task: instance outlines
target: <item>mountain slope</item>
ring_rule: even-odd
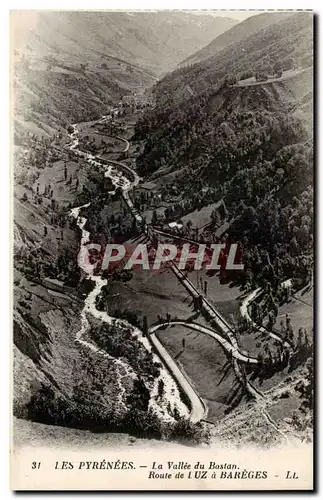
[[[278,19],[274,13],[263,14],[267,17],[268,27],[257,31],[253,34],[217,52],[209,58],[191,66],[180,68],[169,74],[158,83],[156,89],[156,95],[162,108],[171,95],[172,101],[180,101],[205,92],[212,93],[224,83],[226,77],[236,76],[238,80],[248,77],[260,69],[265,69],[273,73],[276,64],[280,65],[284,71],[298,66],[304,68],[313,66],[313,22],[311,13],[298,12],[287,16],[275,23],[271,22],[272,18]],[[230,31],[240,33],[239,24]]]
[[[179,66],[191,65],[202,61],[211,57],[221,50],[232,44],[237,43],[259,31],[287,18],[293,14],[289,12],[278,12],[276,13],[265,13],[254,16],[251,17],[242,22],[218,36],[207,45],[184,60]]]
[[[179,61],[208,42],[217,35],[237,22],[229,18],[215,18],[209,15],[197,16],[183,12],[79,12],[75,11],[63,12],[34,12],[18,11],[12,13],[11,36],[13,53],[12,64],[13,71],[15,114],[16,125],[39,135],[49,135],[63,127],[68,123],[85,120],[106,113],[113,103],[125,95],[133,92],[140,93],[156,81],[155,74],[160,74],[176,66]]]
[[[33,15],[28,31],[19,29],[17,44],[19,46],[27,43],[32,52],[40,56],[57,55],[61,61],[90,63],[107,62],[110,57],[115,60],[119,59],[139,65],[155,74],[159,75],[174,68],[184,58],[202,47],[218,35],[235,25],[236,21],[230,18],[217,18],[207,14],[199,16],[184,12],[169,11],[149,12],[63,12],[43,12]]]
[[[239,42],[232,44],[208,59],[189,67],[178,69],[161,80],[155,87],[157,106],[148,112],[137,124],[135,139],[145,141],[145,146],[137,161],[138,174],[148,179],[165,179],[160,190],[163,202],[171,205],[169,212],[183,216],[222,200],[226,208],[226,215],[214,214],[215,218],[225,219],[226,229],[218,234],[216,224],[210,220],[210,233],[202,236],[203,240],[214,242],[225,233],[226,241],[240,244],[244,250],[246,266],[244,272],[234,278],[241,285],[260,286],[268,280],[276,291],[279,280],[290,278],[309,277],[313,242],[313,72],[312,64],[313,38],[312,15],[305,13],[295,13]],[[259,81],[249,76],[260,66],[272,77],[275,65],[279,65],[283,75]],[[166,181],[166,174],[173,173],[171,184]],[[272,267],[269,273],[268,261]],[[233,75],[236,79],[227,80]]]
[[[13,93],[15,125],[38,135],[51,135],[62,128],[66,128],[67,124],[86,120],[106,114],[113,104],[124,95],[141,89],[154,83],[155,79],[148,73],[139,68],[127,63],[112,64],[103,68],[100,66],[83,69],[79,65],[59,62],[51,60],[49,68],[47,62],[38,58],[30,59],[21,58],[17,56],[14,68],[13,85]]]

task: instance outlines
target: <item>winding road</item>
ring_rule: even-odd
[[[243,301],[240,307],[240,313],[243,317],[247,319],[248,321],[256,330],[269,336],[275,340],[281,343],[284,347],[291,348],[290,343],[284,340],[277,334],[268,330],[261,325],[254,322],[249,313],[248,309],[252,302],[262,295],[264,293],[264,289],[260,287],[251,292]]]
[[[179,367],[158,339],[155,334],[159,329],[173,325],[181,325],[214,338],[233,359],[233,367],[238,378],[244,385],[251,395],[257,398],[263,394],[253,387],[242,373],[239,362],[257,365],[258,360],[240,351],[234,331],[226,320],[210,303],[192,283],[173,261],[169,267],[192,297],[201,297],[202,306],[201,311],[209,319],[215,322],[221,333],[216,332],[210,328],[194,323],[179,320],[152,326],[149,330],[149,337],[152,344],[168,369],[172,377],[186,395],[190,403],[191,411],[190,418],[194,423],[206,417],[207,409],[203,401]],[[123,163],[90,154],[79,150],[78,125],[73,124],[73,131],[70,135],[72,142],[69,147],[75,154],[84,157],[90,165],[106,167],[105,176],[110,178],[116,189],[121,188],[123,197],[130,211],[140,225],[144,234],[149,240],[154,229],[145,222],[142,216],[135,206],[128,192],[139,183],[140,179],[136,172]],[[96,275],[90,278],[96,282],[95,288],[88,296],[85,301],[85,305],[82,315],[82,327],[77,336],[76,340],[85,346],[100,353],[102,351],[82,337],[88,328],[87,312],[103,319],[103,315],[107,315],[104,320],[109,322],[113,319],[106,313],[101,313],[96,310],[95,303],[96,298],[107,281]],[[83,229],[87,219],[80,217],[81,209],[90,205],[89,204],[72,209],[71,214],[76,220],[82,232],[81,246],[88,242],[89,233]],[[110,118],[104,115],[98,123],[102,123]],[[139,337],[143,342],[142,331]]]
[[[247,79],[238,81],[236,84],[232,85],[232,87],[246,87],[264,85],[287,80],[307,71],[311,71],[311,68],[299,68],[295,69],[285,70],[281,77],[270,77],[266,80],[260,81],[256,81],[255,77],[251,77]]]
[[[202,325],[198,324],[194,322],[188,322],[184,320],[173,320],[175,321],[166,322],[154,325],[149,330],[150,335],[153,336],[158,330],[174,325],[180,325],[185,327],[205,334],[213,338],[229,353],[236,359],[242,362],[247,363],[254,364],[258,364],[257,358],[250,357],[242,353],[229,342],[220,335],[211,329]]]

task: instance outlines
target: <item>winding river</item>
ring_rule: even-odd
[[[142,331],[124,320],[111,316],[106,312],[99,311],[96,307],[96,300],[100,293],[103,286],[108,285],[108,280],[98,276],[94,276],[92,272],[87,278],[95,283],[94,289],[88,295],[85,300],[81,315],[81,329],[77,331],[75,341],[86,348],[100,355],[108,358],[115,366],[118,371],[120,383],[120,390],[119,397],[121,401],[124,390],[122,384],[122,378],[129,375],[133,380],[137,378],[137,375],[128,363],[120,358],[116,359],[90,341],[85,338],[90,328],[88,319],[88,315],[92,315],[95,318],[107,324],[129,329],[134,336],[140,341],[147,351],[152,352],[152,348],[147,338],[143,336]],[[161,417],[165,420],[173,420],[167,409],[169,405],[173,412],[175,407],[181,416],[189,417],[189,410],[182,401],[176,382],[165,367],[161,359],[154,354],[154,360],[162,365],[160,372],[160,376],[154,381],[154,385],[151,389],[150,407]],[[88,153],[80,151],[78,135],[79,133],[78,124],[73,124],[73,131],[70,135],[72,142],[69,147],[76,155],[84,157],[90,166],[104,166],[106,169],[104,175],[110,178],[115,188],[121,187],[124,195],[125,199],[132,203],[130,199],[127,195],[128,191],[139,183],[139,177],[133,171],[133,183],[121,172],[116,167],[116,161],[113,165],[107,160],[102,159],[98,160],[92,155]],[[70,212],[70,216],[76,219],[76,222],[82,233],[81,240],[81,248],[89,242],[90,234],[85,228],[87,219],[81,216],[82,209],[89,207],[90,203],[74,208]],[[164,395],[162,398],[158,397],[158,383],[161,378],[164,383]],[[194,420],[200,420],[202,416],[199,411],[198,414]],[[102,117],[100,123],[110,118],[108,117]],[[205,409],[203,406],[203,414]]]
[[[155,360],[163,365],[160,376],[164,383],[164,398],[158,398],[158,379],[155,380],[151,393],[150,405],[154,411],[165,419],[173,419],[167,409],[169,403],[172,410],[176,409],[183,416],[190,416],[192,421],[198,421],[206,417],[207,408],[190,382],[156,337],[155,332],[168,325],[154,325],[149,329],[151,343],[143,336],[142,331],[124,320],[112,317],[106,312],[96,310],[96,300],[100,293],[103,286],[107,285],[108,281],[100,276],[94,276],[92,271],[87,278],[95,283],[94,290],[87,295],[81,317],[81,328],[76,334],[76,341],[85,347],[111,360],[119,371],[120,381],[124,375],[130,376],[133,380],[138,377],[128,363],[120,359],[116,359],[85,338],[90,328],[88,314],[108,324],[128,328],[138,339],[147,351],[152,352],[152,343],[159,355],[153,354]],[[224,317],[203,296],[202,301],[202,308],[216,323],[224,337],[212,329],[193,323],[188,323],[184,321],[170,322],[170,326],[176,324],[198,331],[214,338],[233,358],[233,367],[237,377],[253,397],[258,398],[263,396],[243,375],[238,362],[257,364],[258,360],[239,350],[235,333]],[[148,237],[148,227],[140,213],[135,207],[128,192],[138,184],[140,179],[136,173],[124,163],[113,161],[84,152],[79,149],[79,124],[73,124],[73,132],[69,135],[72,141],[69,147],[76,155],[84,157],[89,166],[105,168],[104,176],[110,178],[115,189],[121,188],[124,199],[129,209]],[[86,218],[80,215],[83,208],[87,208],[91,204],[89,203],[71,210],[70,215],[75,218],[76,222],[82,233],[81,242],[81,248],[89,242],[90,233],[85,230]],[[171,269],[188,292],[193,296],[198,296],[199,292],[183,272],[173,262]],[[183,403],[180,397],[178,385],[190,401],[191,413]],[[96,122],[103,123],[111,118],[108,114]],[[129,149],[129,144],[127,140],[125,151]],[[123,394],[122,382],[119,393]]]

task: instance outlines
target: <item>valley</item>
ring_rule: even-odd
[[[238,443],[271,446],[282,442],[311,438],[311,395],[305,391],[310,380],[313,351],[312,228],[313,201],[312,172],[311,67],[284,70],[281,78],[256,83],[241,73],[233,85],[219,75],[207,90],[204,83],[214,77],[212,72],[201,83],[194,81],[194,96],[178,93],[179,83],[197,75],[197,65],[173,71],[158,81],[143,62],[135,59],[129,87],[115,87],[109,95],[113,71],[106,77],[99,78],[95,58],[70,84],[64,76],[64,88],[76,85],[80,94],[64,95],[65,109],[58,115],[60,96],[54,91],[55,100],[42,93],[45,87],[34,92],[40,102],[52,103],[47,110],[35,107],[27,127],[18,110],[16,127],[15,228],[15,345],[15,417],[45,424],[106,433],[120,432],[142,437],[199,444],[230,440]],[[90,243],[146,244],[152,249],[160,242],[181,244],[188,241],[192,244],[238,243],[243,250],[244,271],[233,273],[222,266],[217,272],[191,269],[180,270],[174,261],[157,273],[142,269],[127,273],[121,269],[101,274],[95,266],[87,276],[78,266],[78,253]],[[44,84],[48,93],[63,64],[49,61]],[[290,44],[298,22],[284,15],[276,23],[266,25],[270,33],[290,22]],[[32,71],[42,71],[31,55],[27,72],[29,91],[39,77]],[[222,49],[222,57],[236,59],[236,46],[229,46]],[[96,98],[86,90],[96,78]],[[249,56],[255,65],[259,58],[258,48]],[[253,48],[260,35],[256,29],[255,40],[243,41]],[[209,59],[199,70],[199,76],[211,65]],[[299,19],[304,32],[307,20]],[[305,412],[307,425],[300,423]],[[298,314],[300,303],[305,311]],[[21,73],[16,80],[22,85]]]

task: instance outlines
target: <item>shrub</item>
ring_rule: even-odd
[[[180,417],[173,425],[171,430],[170,437],[176,440],[183,440],[191,442],[197,444],[209,443],[210,439],[210,433],[205,424],[201,422],[194,423],[189,419],[184,417]]]

